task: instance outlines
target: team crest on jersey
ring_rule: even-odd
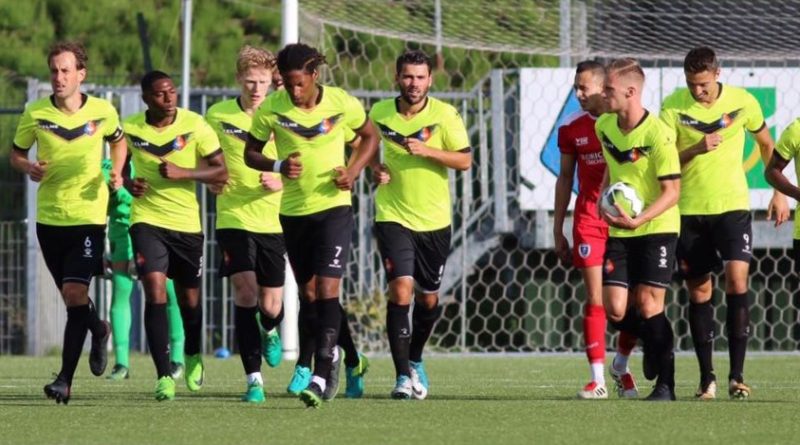
[[[580,257],[584,259],[588,258],[590,256],[591,252],[591,244],[581,243],[578,247],[578,252]]]
[[[246,141],[248,132],[240,128],[239,128],[232,124],[225,122],[221,122],[222,129],[223,133],[230,136],[238,139],[242,141]]]
[[[38,119],[37,124],[38,128],[49,132],[67,141],[72,141],[83,136],[94,136],[102,123],[105,119],[90,120],[83,124],[71,129],[67,129],[53,122],[43,119]]]
[[[181,151],[187,144],[187,142],[192,133],[187,133],[178,136],[172,140],[162,145],[157,145],[139,137],[134,135],[129,135],[133,147],[143,150],[155,156],[160,157],[164,156],[174,151]]]
[[[383,124],[379,123],[377,124],[383,136],[398,145],[404,146],[407,138],[414,138],[426,142],[430,139],[433,133],[436,129],[438,125],[436,124],[424,127],[409,134],[405,135]]]
[[[298,123],[285,116],[278,114],[278,124],[282,127],[306,139],[311,139],[321,135],[329,134],[336,126],[342,118],[344,114],[340,113],[323,119],[318,123],[308,127]]]
[[[634,163],[643,157],[648,155],[651,148],[650,146],[633,147],[629,150],[623,151],[618,148],[615,144],[613,144],[607,136],[603,133],[601,140],[604,147],[619,164],[630,163]]]
[[[681,125],[693,128],[696,130],[706,134],[710,134],[727,127],[730,127],[742,110],[742,107],[729,113],[723,113],[719,119],[711,122],[703,122],[688,115],[683,113],[679,114],[679,121]]]

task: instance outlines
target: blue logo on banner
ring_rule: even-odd
[[[556,176],[558,176],[560,169],[560,152],[558,146],[558,128],[563,125],[567,117],[581,110],[580,104],[573,90],[571,89],[561,110],[540,154],[540,160],[544,166]],[[573,192],[578,193],[577,180],[577,172],[576,177],[573,183]]]

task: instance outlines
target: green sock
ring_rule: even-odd
[[[131,310],[130,299],[134,284],[133,278],[125,272],[121,271],[113,271],[112,276],[112,286],[113,290],[111,307],[110,312],[110,319],[112,328],[113,344],[117,364],[127,367],[129,367],[129,340],[131,324]]]
[[[182,364],[184,364],[184,333],[183,324],[173,281],[171,279],[167,281],[166,289],[167,291],[167,311],[169,322],[170,350],[170,361]]]

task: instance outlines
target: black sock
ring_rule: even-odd
[[[88,328],[92,333],[92,335],[98,335],[102,336],[106,333],[104,325],[100,319],[99,315],[92,300],[90,298],[88,306],[89,310],[89,315],[87,318],[87,324]]]
[[[270,318],[270,316],[264,312],[260,310],[260,322],[261,326],[264,331],[269,331],[279,326],[282,321],[284,317],[284,310],[282,306],[279,314],[274,318]]]
[[[674,390],[674,333],[671,325],[666,317],[664,311],[650,318],[643,321],[643,327],[646,332],[644,336],[652,352],[655,356],[658,364],[658,373],[657,384],[664,384]]]
[[[147,336],[148,346],[156,368],[158,378],[171,375],[170,364],[168,322],[166,303],[160,304],[146,303],[144,315],[144,323]]]
[[[442,310],[438,305],[431,309],[427,309],[422,303],[415,303],[414,306],[412,319],[412,335],[409,350],[409,360],[416,362],[421,362],[423,349],[432,332],[435,324],[441,314]]]
[[[71,385],[73,377],[79,361],[84,343],[88,330],[88,320],[90,316],[90,309],[88,304],[79,306],[67,307],[67,319],[64,332],[62,356],[62,365],[59,374],[60,378]]]
[[[410,326],[408,316],[410,305],[400,305],[389,302],[387,308],[387,317],[386,321],[388,338],[397,378],[402,375],[410,376],[409,356],[410,342]]]
[[[259,372],[261,368],[261,341],[256,318],[256,314],[258,310],[256,307],[247,307],[235,306],[234,321],[235,333],[240,356],[244,368],[245,374]]]
[[[339,336],[337,344],[341,347],[344,352],[344,357],[345,367],[354,368],[358,366],[360,361],[357,350],[354,343],[347,316],[343,306],[340,303],[341,320],[341,324],[339,332]]]
[[[714,314],[714,310],[710,300],[704,303],[690,303],[689,310],[689,320],[692,339],[700,370],[701,382],[704,385],[715,379],[712,360],[713,344],[715,335]]]
[[[334,298],[330,299],[322,299],[315,302],[317,307],[316,344],[314,370],[313,375],[327,379],[331,369],[334,355],[334,349],[337,345],[340,327],[341,327],[341,313],[338,299]]]
[[[750,331],[749,304],[746,292],[745,294],[726,294],[727,309],[726,324],[726,331],[728,338],[729,346],[730,370],[729,379],[739,382],[743,382],[743,373],[744,363]]]
[[[185,355],[195,355],[201,353],[202,325],[202,303],[198,302],[197,306],[193,307],[185,306],[180,307],[181,316],[183,321],[184,331],[185,336],[184,351]]]
[[[308,368],[312,367],[311,366],[316,344],[314,333],[314,327],[317,321],[317,308],[314,304],[301,300],[298,318],[298,325],[299,349],[298,353],[297,366],[302,366]]]

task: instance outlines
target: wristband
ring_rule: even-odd
[[[280,160],[276,160],[273,164],[272,171],[276,173],[280,173],[280,168],[283,162],[283,161]]]

